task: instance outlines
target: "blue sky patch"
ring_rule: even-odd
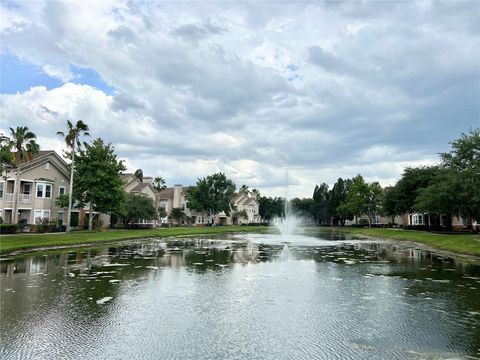
[[[0,91],[4,94],[14,94],[18,92],[24,92],[35,86],[44,86],[48,89],[56,88],[62,85],[62,81],[58,79],[51,77],[44,72],[41,67],[22,60],[10,53],[2,53],[0,56]]]
[[[108,95],[113,95],[115,89],[107,84],[97,72],[93,68],[84,67],[70,66],[70,70],[75,74],[74,78],[71,82],[78,84],[84,84],[89,85],[98,89],[101,90]]]
[[[62,81],[56,78],[50,76],[43,71],[42,67],[23,60],[8,52],[5,52],[0,55],[0,92],[3,94],[14,94],[24,92],[35,86],[44,86],[49,90],[63,85]],[[96,71],[91,68],[85,67],[79,67],[70,65],[70,69],[74,75],[73,83],[78,84],[86,84],[101,90],[107,94],[112,95],[115,89],[107,84]]]
[[[287,69],[291,71],[295,71],[299,69],[299,67],[297,65],[293,64],[289,64],[285,67],[287,67]]]

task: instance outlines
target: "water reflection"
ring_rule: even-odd
[[[430,252],[400,246],[396,242],[364,241],[335,234],[321,238],[301,238],[287,243],[265,233],[217,238],[188,238],[167,242],[155,239],[127,242],[103,247],[42,253],[0,260],[1,358],[158,358],[159,352],[166,358],[304,358],[446,358],[454,356],[480,356],[480,267]]]

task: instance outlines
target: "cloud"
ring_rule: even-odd
[[[310,196],[315,184],[362,173],[369,179],[388,184],[400,175],[404,164],[423,164],[435,161],[437,153],[448,150],[448,143],[477,123],[480,116],[480,52],[478,28],[479,5],[473,2],[382,2],[266,3],[189,3],[129,2],[112,0],[71,2],[18,2],[13,6],[2,5],[2,51],[32,64],[49,76],[63,81],[59,87],[49,89],[36,83],[27,91],[0,95],[3,131],[10,126],[26,125],[39,135],[42,147],[59,147],[54,133],[65,128],[65,120],[84,120],[91,128],[92,137],[101,137],[112,143],[131,169],[142,168],[145,174],[165,176],[170,186],[173,182],[194,183],[197,177],[224,170],[240,184],[257,187],[266,194],[283,195],[286,181],[290,184],[292,196]],[[93,76],[80,76],[78,69],[91,69]]]

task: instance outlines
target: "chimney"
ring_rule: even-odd
[[[175,184],[174,187],[173,208],[180,208],[181,206],[182,184]]]

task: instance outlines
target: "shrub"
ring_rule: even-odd
[[[2,223],[1,225],[0,223],[0,233],[3,234],[10,234],[15,233],[18,231],[19,227],[17,224],[6,224]]]

